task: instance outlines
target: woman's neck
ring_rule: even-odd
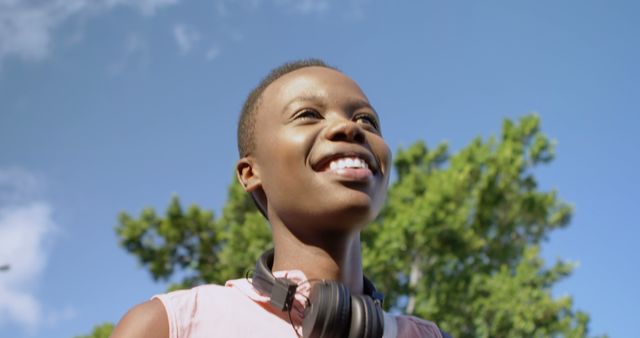
[[[301,239],[297,237],[283,224],[276,222],[272,222],[273,235],[275,248],[273,271],[290,270],[296,269],[302,271],[309,280],[332,280],[340,282],[349,288],[350,292],[354,294],[363,294],[363,279],[361,257],[360,236],[358,231],[346,234],[336,234],[315,236],[311,239]]]

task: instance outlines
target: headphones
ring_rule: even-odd
[[[309,296],[309,304],[305,307],[303,323],[303,338],[382,338],[384,328],[384,315],[381,306],[383,299],[383,295],[377,291],[372,283],[365,276],[364,281],[364,295],[351,295],[347,287],[340,283],[333,281],[322,281],[314,285]],[[252,279],[252,284],[258,291],[269,296],[271,305],[283,311],[290,311],[296,292],[297,284],[283,278],[275,278],[271,271],[275,252],[271,249],[263,253],[256,263],[255,272]]]

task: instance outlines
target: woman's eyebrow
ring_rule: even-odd
[[[327,97],[323,95],[311,94],[306,95],[298,96],[289,101],[284,107],[282,113],[285,114],[290,110],[290,107],[297,103],[304,102],[312,102],[317,105],[321,107],[325,107],[325,101]],[[352,112],[359,109],[364,108],[368,108],[372,110],[375,115],[379,118],[377,111],[373,107],[367,100],[360,98],[350,98],[346,103],[345,107],[347,110]]]
[[[324,102],[326,98],[323,96],[315,94],[310,94],[306,95],[298,96],[289,101],[284,107],[282,112],[283,114],[289,111],[291,106],[297,103],[302,102],[313,102],[319,105],[324,106]]]
[[[353,98],[348,101],[347,106],[347,107],[349,111],[354,111],[361,108],[370,108],[379,120],[379,116],[377,112],[371,104],[371,103],[366,100],[358,98]]]
[[[350,99],[347,103],[347,107],[351,109],[365,108],[369,108],[375,112],[375,110],[371,104],[366,100],[358,98],[352,98],[354,99]]]

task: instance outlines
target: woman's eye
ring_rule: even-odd
[[[297,114],[295,115],[295,119],[313,119],[318,118],[321,116],[320,115],[317,111],[310,109],[304,109]]]
[[[358,115],[353,119],[357,122],[358,122],[370,125],[373,127],[378,131],[379,127],[378,122],[376,118],[368,114],[360,114],[362,115]]]

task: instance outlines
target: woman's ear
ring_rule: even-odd
[[[258,171],[253,158],[249,157],[243,157],[237,162],[236,169],[236,174],[238,179],[240,183],[243,187],[246,192],[253,192],[261,187],[261,182]]]

